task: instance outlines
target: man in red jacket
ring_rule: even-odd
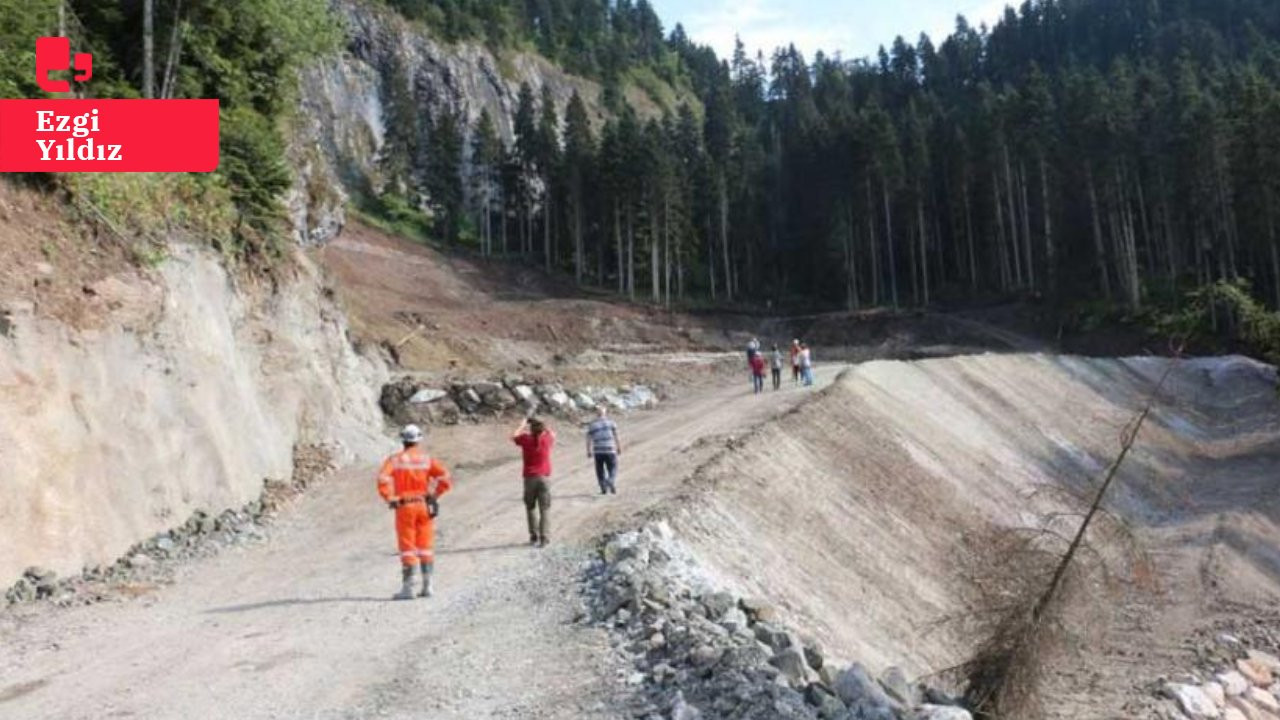
[[[553,432],[536,418],[526,418],[512,434],[512,441],[522,449],[523,465],[524,499],[531,545],[544,547],[549,543],[548,532],[549,524],[548,515],[551,499],[547,482],[551,474],[551,453],[555,439]]]
[[[750,367],[752,375],[752,381],[754,393],[759,394],[763,392],[765,379],[766,363],[764,356],[759,352],[757,352],[750,357]]]

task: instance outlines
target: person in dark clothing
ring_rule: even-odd
[[[783,355],[776,344],[772,347],[771,368],[772,386],[775,391],[779,390],[781,385],[781,377],[783,365]]]

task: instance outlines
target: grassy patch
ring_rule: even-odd
[[[83,173],[62,176],[75,210],[86,221],[104,224],[122,239],[146,238],[158,241],[178,232],[189,233],[206,239],[216,246],[228,245],[235,216],[226,186],[213,176],[177,173]]]
[[[376,198],[362,197],[355,199],[347,211],[364,224],[390,234],[407,238],[423,244],[430,244],[433,238],[431,218],[415,207],[406,199],[399,195],[389,193]]]
[[[678,106],[677,94],[673,88],[659,77],[653,70],[647,67],[635,67],[628,69],[624,77],[624,84],[631,85],[640,89],[656,105],[663,110],[674,111]]]

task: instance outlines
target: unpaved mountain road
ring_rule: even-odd
[[[509,428],[487,425],[443,429],[428,436],[427,447],[456,471],[457,488],[442,500],[438,526],[437,597],[409,602],[388,601],[399,581],[392,518],[375,493],[373,468],[348,469],[316,487],[283,514],[265,543],[185,567],[176,583],[134,600],[68,609],[25,608],[0,615],[0,718],[322,718],[377,717],[484,718],[611,718],[621,683],[604,633],[572,623],[577,607],[576,575],[594,537],[627,522],[665,497],[726,438],[792,409],[816,391],[785,384],[783,391],[753,397],[745,374],[740,381],[694,392],[651,412],[619,419],[624,447],[619,496],[600,497],[578,428],[560,426],[553,481],[552,546],[542,551],[527,547],[516,450],[507,439]],[[830,385],[841,367],[819,368],[818,386]]]

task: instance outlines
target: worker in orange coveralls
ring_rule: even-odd
[[[392,599],[406,600],[414,598],[414,576],[420,565],[422,578],[419,597],[429,597],[433,594],[432,581],[434,558],[434,519],[438,513],[438,498],[453,488],[449,473],[439,461],[429,457],[421,447],[423,433],[417,425],[406,425],[400,433],[404,449],[389,456],[384,462],[378,477],[378,493],[396,513],[396,530],[402,568],[402,588]]]

